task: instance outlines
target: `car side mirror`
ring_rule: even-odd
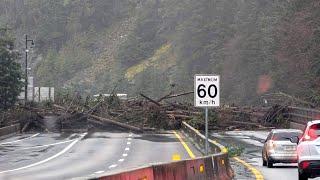
[[[299,143],[299,139],[296,135],[295,137],[291,137],[290,140],[292,143],[298,144]]]

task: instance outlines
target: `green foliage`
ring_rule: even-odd
[[[13,106],[17,100],[18,95],[20,94],[21,90],[23,84],[21,80],[21,70],[20,66],[16,61],[18,57],[18,54],[14,51],[13,44],[13,40],[9,35],[7,30],[6,29],[2,29],[1,31],[0,29],[0,110],[9,108]]]
[[[240,156],[243,152],[245,148],[242,146],[237,145],[233,144],[229,145],[225,147],[227,148],[229,157],[231,157]]]
[[[169,91],[169,79],[167,74],[162,74],[159,72],[154,68],[150,67],[138,75],[135,82],[130,87],[129,85],[130,91],[128,92],[135,92],[135,93],[131,95],[137,95],[141,93],[148,95],[149,97],[156,98],[160,97],[168,93]]]
[[[75,89],[71,88],[59,88],[55,89],[55,103],[62,105],[70,104],[73,100],[74,99],[74,95]]]
[[[115,94],[111,94],[110,96],[105,98],[105,102],[110,106],[108,107],[114,108],[118,108],[120,105],[120,101],[119,97]]]
[[[43,61],[41,61],[37,68],[37,74],[39,78],[40,83],[44,86],[57,86],[62,85],[63,81],[60,80],[65,79],[69,79],[75,76],[82,70],[90,66],[92,62],[91,63],[92,54],[89,50],[84,47],[86,45],[82,42],[86,40],[79,39],[75,39],[67,43],[63,49],[58,52],[53,49],[49,49],[46,56]]]
[[[137,16],[139,17],[137,21],[138,23],[134,31],[129,35],[128,39],[120,48],[118,54],[118,58],[124,67],[129,67],[141,61],[146,59],[152,55],[156,49],[162,45],[163,41],[159,36],[158,31],[160,24],[161,20],[158,14],[158,7],[153,3],[148,3],[148,6]]]
[[[45,108],[52,108],[53,106],[53,102],[49,100],[43,102],[41,102],[41,106]]]
[[[188,121],[187,121],[191,126],[196,128],[197,129],[204,129],[205,125],[205,110],[204,112]],[[219,119],[218,118],[218,113],[215,111],[211,109],[208,109],[208,125],[212,125],[216,124]]]

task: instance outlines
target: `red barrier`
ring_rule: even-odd
[[[99,180],[152,180],[154,179],[153,172],[153,168],[151,167],[146,167],[148,168],[144,168],[131,171],[121,173],[113,175],[101,177],[100,176]]]
[[[154,179],[159,180],[166,180],[170,179],[179,180],[186,180],[188,175],[187,176],[186,162],[184,161],[180,161],[178,162],[167,164],[154,165],[153,167]]]
[[[205,159],[198,159],[196,160],[190,160],[186,161],[187,175],[188,179],[209,179],[211,178],[207,177],[207,172],[212,171],[212,168],[205,163]]]
[[[215,167],[216,165],[217,171],[217,172],[219,179],[226,180],[231,179],[229,178],[233,176],[233,172],[229,163],[229,160],[227,155],[225,154],[223,155],[214,157]]]
[[[170,164],[154,165],[153,167],[154,179],[159,180],[204,180],[213,179],[214,175],[214,172],[212,168],[212,164],[211,157],[207,158],[193,160],[189,160],[171,163]]]

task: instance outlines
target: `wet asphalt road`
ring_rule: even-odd
[[[219,142],[225,145],[230,146],[234,146],[243,147],[244,151],[241,158],[247,162],[252,165],[261,172],[266,180],[271,180],[275,179],[284,180],[297,180],[298,176],[297,163],[289,164],[275,164],[273,168],[269,168],[262,166],[262,161],[261,154],[263,143],[269,133],[266,131],[228,131],[230,132],[213,133],[212,131],[211,136],[219,140]],[[247,170],[243,170],[242,166],[234,162],[233,163],[233,167],[236,172],[236,179],[255,179],[253,175]]]
[[[96,177],[102,174],[106,174],[148,165],[150,163],[171,162],[173,155],[178,154],[182,159],[186,159],[190,158],[186,151],[182,145],[172,132],[167,132],[160,134],[136,134],[125,132],[95,132],[93,133],[61,134],[53,133],[45,134],[39,133],[20,135],[0,141],[0,179],[14,180],[19,179],[67,179],[80,177],[85,178]],[[201,154],[193,148],[193,152],[198,156]]]

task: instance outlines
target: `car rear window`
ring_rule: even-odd
[[[320,136],[320,124],[315,124],[311,125],[308,132],[309,136],[316,137],[316,136]]]
[[[272,139],[272,140],[281,141],[289,141],[291,137],[299,137],[303,134],[300,132],[277,132],[279,133],[274,133]]]

